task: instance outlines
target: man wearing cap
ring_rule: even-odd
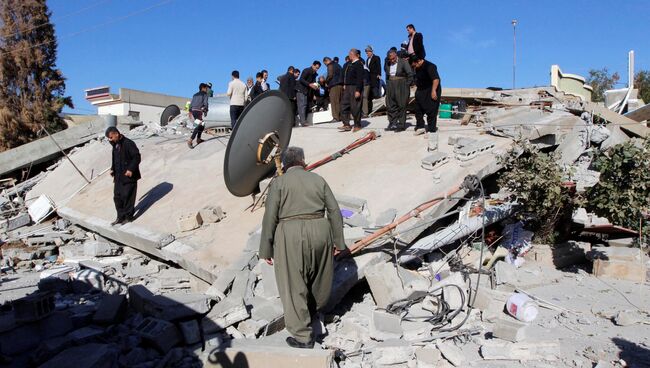
[[[117,214],[116,220],[111,223],[112,226],[133,221],[134,214],[134,210],[137,188],[137,182],[141,177],[139,166],[141,159],[139,151],[135,143],[131,140],[123,136],[116,127],[108,127],[105,134],[112,146],[112,158],[110,174],[113,178],[114,184],[114,202]]]
[[[410,56],[409,61],[412,68],[415,72],[416,85],[417,89],[415,94],[416,108],[415,117],[416,115],[416,126],[415,135],[425,134],[424,115],[427,114],[427,126],[426,131],[434,134],[437,130],[437,117],[440,103],[441,93],[441,88],[440,77],[438,73],[436,65],[414,54]]]
[[[265,206],[259,251],[259,258],[274,266],[276,281],[284,312],[285,325],[291,336],[285,340],[293,348],[314,348],[314,337],[311,325],[318,311],[325,307],[329,300],[334,272],[333,253],[346,250],[343,232],[343,219],[337,202],[327,182],[317,174],[305,170],[304,153],[302,149],[297,147],[288,147],[282,157],[285,174],[277,177],[271,183]]]
[[[380,85],[381,73],[381,61],[379,56],[375,55],[372,46],[368,45],[365,50],[367,58],[366,61],[366,66],[369,72],[369,88],[368,93],[364,102],[364,107],[363,109],[364,115],[368,115],[372,112],[373,106],[373,99],[381,97]]]
[[[239,71],[235,70],[231,74],[232,80],[228,83],[227,95],[230,99],[230,108],[231,128],[234,129],[237,121],[239,117],[243,111],[245,103],[246,97],[246,86],[239,78],[240,76]]]
[[[340,104],[342,88],[342,81],[341,77],[342,69],[338,62],[334,61],[328,57],[324,57],[323,62],[327,68],[327,75],[325,79],[325,82],[329,92],[329,97],[331,105],[331,111],[333,119],[332,122],[341,121],[340,112]]]
[[[398,57],[396,49],[392,49],[388,52],[388,56],[384,67],[387,83],[386,99],[387,113],[389,124],[387,130],[403,131],[406,127],[406,111],[410,94],[410,86],[413,77],[413,73],[408,61]]]
[[[341,131],[351,131],[355,132],[361,129],[361,100],[364,83],[364,77],[365,71],[361,61],[359,59],[359,51],[356,49],[351,49],[348,55],[348,60],[343,69],[343,91],[341,99],[341,120],[344,124],[338,129]],[[350,115],[352,115],[354,122],[354,129],[350,125]]]

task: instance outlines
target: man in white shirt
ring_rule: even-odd
[[[230,99],[230,108],[231,126],[233,130],[239,117],[243,111],[246,99],[246,86],[239,78],[239,71],[236,70],[232,72],[232,79],[228,86],[227,94]]]

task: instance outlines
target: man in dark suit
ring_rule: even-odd
[[[301,74],[296,86],[297,94],[297,99],[299,122],[299,126],[307,126],[307,115],[310,98],[314,94],[309,90],[318,90],[318,85],[316,82],[317,73],[321,65],[320,61],[315,60],[310,67],[304,69]]]
[[[406,28],[409,36],[408,46],[407,51],[410,56],[414,54],[419,58],[423,60],[426,56],[426,54],[423,42],[423,36],[421,33],[417,32],[413,24],[409,24]]]
[[[327,76],[325,81],[328,89],[331,106],[331,111],[333,118],[333,122],[341,121],[340,114],[340,104],[342,89],[342,69],[337,60],[335,61],[328,57],[324,57],[323,62],[327,67]]]
[[[263,74],[259,71],[256,75],[256,80],[257,80],[251,91],[250,95],[251,101],[255,99],[258,96],[265,92],[263,88],[263,83],[265,83],[263,80]]]
[[[372,111],[373,105],[372,103],[373,99],[381,97],[380,85],[381,73],[382,68],[381,65],[381,60],[379,56],[375,55],[373,49],[371,45],[368,45],[365,50],[367,57],[366,62],[366,66],[369,71],[369,92],[367,96],[367,110],[363,112],[368,116]]]
[[[111,225],[122,224],[133,221],[134,214],[134,210],[137,188],[137,182],[141,177],[139,166],[141,159],[139,151],[135,143],[131,140],[123,136],[116,127],[108,127],[105,134],[112,146],[112,162],[110,174],[113,178],[114,184],[114,202],[117,214],[116,220],[111,223]]]
[[[343,125],[338,129],[344,132],[351,131],[356,132],[361,129],[361,100],[363,89],[365,72],[361,61],[359,58],[360,51],[356,49],[351,49],[348,55],[349,61],[344,65],[342,74],[343,88],[343,92],[341,98],[341,118]],[[350,124],[350,115],[352,115],[354,122],[354,129]]]

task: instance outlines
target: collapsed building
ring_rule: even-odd
[[[111,227],[113,215],[109,144],[95,133],[93,139],[38,175],[20,183],[8,183],[2,197],[4,219],[0,328],[0,355],[7,366],[256,367],[314,366],[327,367],[569,366],[573,367],[642,366],[648,357],[650,293],[646,291],[647,258],[643,250],[629,246],[637,233],[623,228],[599,245],[576,241],[552,246],[535,243],[516,223],[505,226],[500,238],[487,245],[484,234],[485,226],[508,219],[517,208],[501,192],[483,187],[502,167],[498,157],[513,147],[513,142],[523,140],[559,153],[561,163],[581,171],[577,186],[591,186],[599,179],[586,163],[588,149],[604,149],[649,133],[640,114],[626,116],[556,87],[509,90],[445,88],[441,97],[456,106],[449,118],[439,119],[439,132],[425,137],[382,131],[388,125],[379,100],[360,133],[342,133],[313,115],[314,126],[292,130],[291,145],[303,147],[308,161],[320,163],[313,170],[328,180],[344,215],[346,241],[354,256],[336,262],[334,284],[329,306],[315,328],[323,334],[315,350],[297,350],[286,347],[283,313],[272,267],[257,259],[265,188],[270,180],[261,181],[256,196],[234,197],[224,183],[224,163],[229,135],[218,132],[191,151],[183,144],[189,131],[184,113],[162,123],[148,122],[125,133],[139,145],[142,162],[135,222]],[[586,229],[616,227],[583,211],[573,218]],[[596,116],[609,124],[594,124]]]

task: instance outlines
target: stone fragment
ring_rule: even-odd
[[[121,251],[119,246],[113,243],[104,242],[95,240],[90,240],[83,243],[84,255],[91,257],[102,257],[118,255]]]
[[[615,324],[619,326],[628,326],[644,322],[644,319],[639,312],[635,311],[624,310],[618,312],[614,319]]]
[[[266,327],[268,323],[267,321],[259,320],[248,319],[239,323],[237,329],[239,331],[243,334],[245,338],[253,339],[259,336],[260,332]]]
[[[192,214],[187,214],[180,217],[177,223],[179,232],[183,232],[190,231],[199,228],[203,222],[199,212]]]
[[[525,339],[526,336],[525,331],[526,333],[527,324],[518,321],[513,318],[506,316],[502,316],[496,320],[496,325],[493,331],[493,336],[503,340],[514,342],[518,342]]]
[[[249,311],[241,298],[235,298],[229,296],[216,304],[203,320],[203,328],[206,334],[210,334],[227,328],[238,322],[242,321],[250,317]]]
[[[102,325],[116,324],[122,321],[126,315],[127,305],[126,295],[112,294],[108,294],[103,297],[93,318],[93,322]]]
[[[375,340],[382,341],[393,339],[400,339],[403,335],[404,332],[401,325],[401,320],[400,316],[379,310],[375,310],[372,315],[370,326],[370,337]]]
[[[429,346],[421,347],[415,349],[415,355],[417,360],[418,368],[435,368],[442,357],[441,351],[433,345]]]
[[[220,206],[207,206],[202,209],[199,212],[202,222],[207,223],[215,223],[220,221],[225,218],[226,215]]]
[[[463,365],[465,359],[462,350],[460,349],[452,343],[448,341],[444,341],[436,344],[437,347],[445,358],[454,366],[459,367]]]

